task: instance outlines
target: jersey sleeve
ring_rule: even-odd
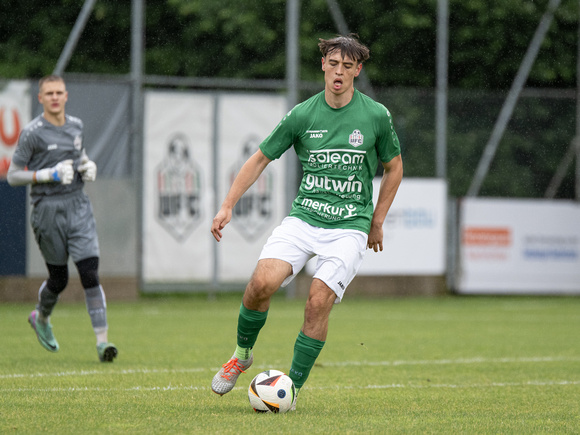
[[[296,142],[295,129],[296,116],[293,109],[284,117],[265,140],[261,143],[259,147],[262,152],[268,159],[273,160],[280,158],[285,151],[286,151]]]
[[[31,159],[34,152],[35,141],[35,137],[33,133],[28,129],[24,129],[21,133],[19,137],[18,143],[15,151],[12,157],[12,161],[19,167],[26,167],[29,163]]]
[[[393,159],[395,157],[401,154],[400,143],[393,124],[392,116],[386,107],[382,106],[384,112],[380,118],[378,127],[379,131],[377,145],[377,152],[381,162],[386,163]]]

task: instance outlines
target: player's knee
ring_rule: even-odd
[[[100,285],[98,273],[99,257],[92,257],[87,259],[82,260],[76,263],[82,285],[84,289],[96,287]]]
[[[49,273],[49,276],[47,280],[47,287],[52,293],[57,294],[61,293],[66,287],[68,283],[68,278],[69,278],[67,265],[53,265],[47,264],[47,268]]]
[[[305,309],[306,315],[310,314],[316,316],[327,314],[329,314],[334,304],[337,295],[323,282],[315,278],[311,286]]]

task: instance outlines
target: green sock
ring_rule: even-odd
[[[300,389],[306,381],[313,366],[325,343],[326,342],[307,337],[301,330],[295,342],[294,350],[294,354],[290,370],[289,375],[297,389]]]
[[[252,349],[257,339],[259,332],[266,322],[268,311],[262,312],[246,309],[242,303],[240,306],[237,331],[237,345],[235,353],[235,356],[240,359],[245,360],[249,358]]]

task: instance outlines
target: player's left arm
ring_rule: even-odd
[[[394,199],[403,176],[403,165],[401,156],[400,154],[385,164],[383,161],[384,172],[381,180],[378,199],[373,215],[367,243],[367,247],[377,252],[383,250],[383,224],[385,219]]]

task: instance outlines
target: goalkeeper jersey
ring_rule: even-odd
[[[20,135],[18,144],[12,159],[17,166],[26,167],[32,171],[53,167],[63,160],[73,159],[75,171],[80,162],[83,148],[83,124],[80,119],[69,115],[65,115],[65,124],[61,126],[54,125],[48,121],[40,114],[24,128]],[[71,184],[66,185],[59,183],[41,183],[32,185],[30,195],[34,202],[44,196],[59,195],[82,189],[84,184],[80,175],[77,172]]]
[[[259,146],[265,156],[272,160],[278,158],[293,145],[303,169],[303,175],[297,196],[293,202],[290,215],[299,218],[312,225],[324,228],[354,229],[369,233],[373,211],[373,191],[372,182],[379,162],[388,162],[400,154],[400,144],[393,125],[391,116],[387,108],[355,89],[352,100],[344,107],[337,109],[330,107],[325,100],[324,91],[295,106]]]

